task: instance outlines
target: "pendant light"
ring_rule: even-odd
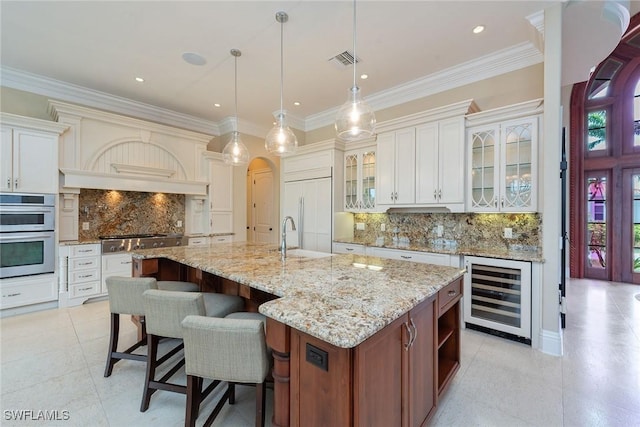
[[[339,110],[336,117],[335,126],[337,137],[342,140],[347,141],[354,141],[374,136],[376,120],[374,113],[370,106],[362,99],[360,90],[356,83],[356,65],[357,61],[356,50],[356,1],[353,0],[353,85],[349,90],[348,99]]]
[[[279,156],[286,153],[290,153],[296,150],[298,143],[296,136],[287,125],[285,111],[283,107],[283,84],[284,80],[283,76],[284,72],[283,49],[283,31],[284,23],[288,21],[288,15],[284,12],[277,12],[275,20],[281,24],[281,36],[280,40],[281,62],[280,97],[280,110],[276,118],[276,124],[267,135],[265,141],[265,148],[271,154]]]
[[[247,148],[240,139],[240,135],[238,129],[237,96],[237,60],[240,55],[241,57],[241,51],[233,48],[230,52],[234,59],[235,70],[234,74],[235,106],[235,129],[232,133],[230,140],[225,146],[222,152],[224,162],[236,166],[243,166],[248,164],[250,156],[249,152]]]

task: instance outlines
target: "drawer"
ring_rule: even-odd
[[[84,258],[70,259],[69,262],[69,271],[72,272],[78,270],[95,269],[99,268],[99,257],[88,257]]]
[[[36,278],[27,277],[29,278],[4,279],[1,283],[0,287],[1,291],[1,297],[0,308],[3,309],[44,302],[57,300],[58,296],[58,288],[56,279],[54,275],[40,275]]]
[[[366,251],[365,246],[357,244],[339,243],[333,243],[333,253],[347,254],[351,254],[364,255]]]
[[[462,292],[462,277],[449,284],[443,288],[438,292],[438,304],[439,310],[438,315],[440,316],[445,312],[452,306],[461,298]]]
[[[209,242],[209,238],[207,237],[193,237],[188,239],[188,246],[208,246]]]
[[[96,244],[90,244],[86,245],[77,245],[71,246],[70,251],[70,257],[74,257],[99,256],[101,253],[100,245]]]
[[[100,280],[100,271],[97,269],[91,269],[89,270],[73,271],[69,272],[69,276],[68,280],[70,284],[82,283],[91,281]]]
[[[95,282],[91,282],[74,285],[69,286],[70,299],[71,298],[96,295],[101,292],[101,285],[99,281]]]
[[[224,236],[212,236],[210,239],[211,243],[221,243],[232,242],[232,237],[234,237],[230,235],[226,235]]]

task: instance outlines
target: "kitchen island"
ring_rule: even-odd
[[[463,270],[456,268],[354,255],[325,255],[290,252],[283,262],[275,245],[239,242],[201,247],[177,247],[134,251],[134,276],[156,276],[160,280],[189,280],[199,283],[203,291],[234,293],[247,298],[247,309],[257,309],[267,316],[267,341],[274,354],[274,422],[275,426],[423,425],[433,415],[438,398],[459,367],[459,303]]]

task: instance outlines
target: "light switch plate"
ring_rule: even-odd
[[[356,229],[359,230],[365,230],[365,224],[363,223],[356,223]]]
[[[176,222],[176,226],[178,227],[182,227],[182,222],[183,221],[179,220]]]
[[[82,225],[82,229],[85,231],[89,230],[90,226],[90,223],[88,222],[83,222]]]

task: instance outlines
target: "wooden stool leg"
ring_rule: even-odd
[[[228,385],[228,391],[229,395],[228,400],[229,404],[235,404],[235,383],[229,382]]]
[[[256,419],[255,423],[256,427],[265,427],[265,416],[266,394],[266,381],[261,382],[263,383],[256,384]]]
[[[108,353],[106,365],[104,375],[104,377],[108,377],[111,375],[112,371],[114,365],[119,359],[112,357],[113,353],[117,351],[118,340],[119,334],[119,314],[115,313],[111,313],[110,318],[111,322],[110,331],[110,340]]]
[[[148,352],[147,359],[147,365],[145,381],[145,387],[142,400],[140,411],[145,412],[149,406],[151,395],[157,390],[154,388],[150,388],[149,385],[150,381],[155,381],[155,373],[157,366],[157,354],[159,337],[149,334],[147,336],[147,348]]]
[[[185,427],[195,427],[195,423],[199,413],[199,407],[201,402],[202,378],[190,375],[187,375],[187,398],[185,420]]]

